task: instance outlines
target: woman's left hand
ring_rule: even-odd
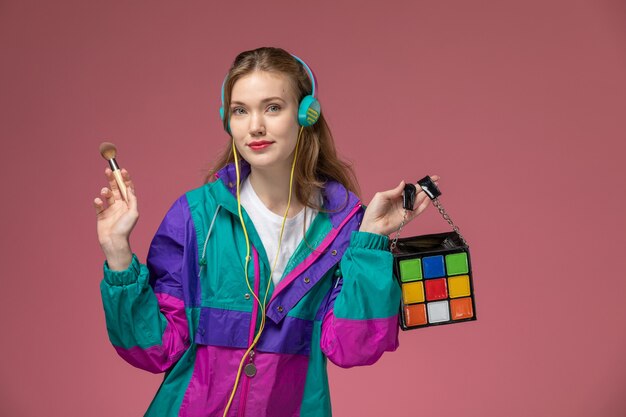
[[[401,183],[394,189],[376,193],[365,211],[364,216],[359,231],[379,234],[384,235],[388,235],[398,230],[404,216],[404,212],[402,195],[406,183],[402,180]],[[428,206],[431,200],[421,188],[416,184],[417,192],[413,211],[408,210],[405,225],[423,212]],[[431,179],[438,185],[439,176],[435,175],[430,175]]]

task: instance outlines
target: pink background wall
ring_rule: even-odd
[[[346,370],[329,367],[335,416],[626,416],[626,255],[624,210],[626,99],[626,7],[623,1],[525,1],[247,2],[174,2],[16,1],[0,2],[0,135],[3,143],[1,223],[2,237],[0,309],[0,416],[138,416],[144,413],[162,378],[130,367],[118,357],[108,342],[98,287],[103,259],[96,238],[92,200],[104,184],[103,163],[97,145],[105,138],[119,145],[119,163],[134,174],[142,214],[131,243],[141,260],[165,211],[178,195],[201,184],[202,175],[228,139],[218,123],[219,88],[228,66],[237,52],[265,45],[281,46],[307,60],[318,76],[321,101],[341,152],[355,165],[367,203],[376,191],[391,188],[401,179],[416,180],[427,173],[441,175],[442,202],[471,244],[479,321],[401,333],[399,352],[385,355],[374,367]],[[405,235],[449,230],[433,208],[407,228]]]

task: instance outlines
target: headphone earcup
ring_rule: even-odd
[[[319,118],[321,113],[321,109],[319,101],[315,97],[311,95],[306,95],[301,101],[299,106],[298,115],[298,121],[301,126],[307,127],[312,125],[316,123]]]
[[[220,119],[221,119],[223,123],[224,119],[224,109],[222,105],[219,110],[220,115]],[[226,132],[230,134],[230,125],[228,122],[228,124],[225,130],[226,130]]]

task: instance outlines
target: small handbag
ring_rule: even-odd
[[[403,194],[403,205],[406,216],[389,246],[394,258],[393,263],[394,273],[402,289],[402,295],[400,317],[400,326],[404,331],[438,325],[458,323],[476,320],[475,302],[469,246],[442,206],[438,198],[442,194],[429,176],[418,181],[419,185],[426,193],[443,217],[453,228],[452,232],[398,238],[405,221],[408,210],[412,210],[417,192],[414,184],[406,184]]]

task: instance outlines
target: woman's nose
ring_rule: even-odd
[[[261,136],[265,134],[265,128],[263,118],[259,116],[252,116],[250,125],[250,129],[249,132],[251,136]]]

